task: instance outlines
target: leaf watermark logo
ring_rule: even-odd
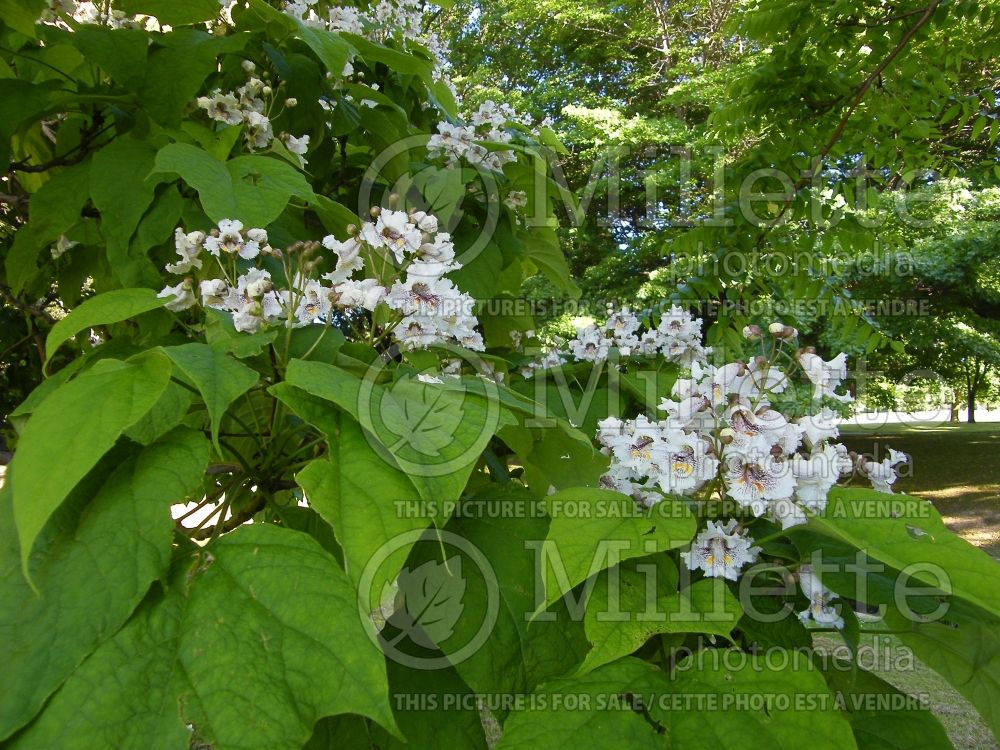
[[[426,648],[433,649],[451,637],[464,608],[463,599],[467,581],[461,576],[462,558],[455,556],[443,562],[430,560],[413,569],[403,568],[397,579],[397,591],[394,610],[386,623],[399,631],[388,643],[394,647],[405,637]]]
[[[394,374],[387,366],[396,353],[393,348],[384,359],[377,360],[367,369],[358,393],[358,417],[370,445],[388,463],[414,477],[444,477],[468,468],[477,461],[500,426],[504,415],[501,405],[500,386],[489,377],[478,374],[491,372],[479,357],[469,351],[450,348],[465,374],[432,376],[413,373]]]
[[[431,528],[416,529],[397,535],[379,547],[369,560],[359,580],[358,611],[374,643],[393,661],[415,669],[434,670],[452,667],[473,656],[489,638],[499,614],[500,591],[496,574],[483,552],[464,537],[449,531]],[[396,558],[395,553],[402,549],[409,549],[409,559],[396,575],[385,575],[383,568]],[[374,619],[382,623],[375,630],[368,627],[373,619],[368,604],[376,600],[382,603]],[[376,581],[388,579],[395,581],[383,584],[379,592]]]

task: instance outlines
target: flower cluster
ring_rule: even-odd
[[[288,0],[282,8],[285,13],[309,25],[335,32],[344,32],[366,37],[373,41],[384,42],[390,39],[397,39],[405,45],[412,41],[429,50],[435,62],[433,76],[437,80],[452,86],[446,75],[448,52],[447,45],[436,32],[424,29],[425,5],[419,0],[381,0],[372,8],[366,12],[354,7],[328,3],[317,0]]]
[[[170,299],[166,307],[176,312],[197,305],[230,313],[237,331],[254,332],[264,325],[280,323],[293,327],[328,321],[336,308],[373,310],[382,303],[397,315],[386,329],[404,349],[422,348],[433,344],[456,342],[470,349],[482,350],[484,345],[473,310],[475,300],[461,291],[444,275],[459,268],[449,234],[437,231],[437,218],[427,214],[375,209],[375,220],[364,224],[359,232],[342,241],[330,234],[319,243],[297,243],[283,251],[271,247],[265,229],[244,227],[239,220],[223,220],[211,233],[175,231],[175,243],[178,260],[165,266],[169,273],[186,276],[178,284],[165,287],[158,295]],[[364,275],[366,256],[397,272],[390,288],[376,277]],[[284,278],[279,289],[271,271],[263,267],[265,258],[281,266]],[[323,248],[336,259],[332,270],[317,277],[316,270],[329,258],[318,255]]]
[[[243,135],[246,146],[252,151],[269,148],[275,136],[271,120],[267,113],[269,109],[269,100],[273,95],[273,89],[263,80],[255,76],[255,65],[250,61],[244,61],[243,68],[249,75],[247,82],[235,91],[226,92],[216,89],[208,96],[199,97],[196,102],[213,120],[234,126],[241,125],[246,126]],[[310,138],[309,134],[296,137],[283,132],[279,137],[289,152],[297,156],[302,167],[307,163],[305,158]],[[286,106],[294,106],[294,100],[286,100]]]
[[[436,343],[456,341],[466,348],[481,351],[485,348],[482,336],[476,329],[478,322],[473,312],[475,301],[469,294],[461,292],[445,275],[462,267],[455,259],[454,245],[448,233],[438,231],[438,219],[421,211],[410,214],[399,211],[382,211],[375,222],[366,224],[360,234],[360,240],[375,249],[383,249],[392,255],[403,274],[390,288],[385,300],[388,307],[402,316],[393,333],[397,342],[405,349],[423,348]]]
[[[640,336],[637,317],[626,309],[612,315],[603,327],[589,326],[568,344],[575,359],[601,360],[613,346],[625,353],[661,353],[675,361],[691,361],[659,406],[665,417],[654,422],[645,416],[624,420],[613,416],[599,422],[598,441],[612,461],[601,482],[605,487],[627,494],[644,507],[659,503],[664,493],[726,497],[751,519],[767,516],[784,528],[807,522],[807,513],[823,513],[829,491],[843,477],[856,473],[869,479],[876,490],[889,493],[905,455],[894,450],[880,463],[855,455],[835,441],[839,434],[836,412],[824,405],[823,399],[848,400],[848,395],[836,393],[847,371],[844,354],[825,362],[809,348],[791,352],[784,347],[796,338],[798,332],[778,324],[770,329],[772,345],[768,356],[716,366],[705,362],[706,349],[699,344],[701,323],[674,307],[657,328]],[[687,558],[691,568],[703,568],[707,575],[731,577],[753,557],[748,536],[744,550],[733,538],[735,518],[724,527],[713,525],[699,536]],[[774,397],[789,388],[797,369],[814,387],[814,413],[792,419],[773,406]],[[720,557],[719,545],[747,552]],[[751,341],[764,338],[757,328],[744,332]]]
[[[40,22],[67,27],[60,16],[71,16],[75,23],[82,24],[102,25],[111,28],[128,28],[155,31],[160,31],[159,21],[151,16],[140,14],[130,15],[119,9],[110,7],[110,4],[94,2],[87,0],[48,0],[47,6],[42,13]]]
[[[647,325],[627,307],[610,314],[604,325],[590,324],[578,328],[575,337],[566,342],[561,339],[538,360],[527,365],[522,371],[524,377],[531,377],[534,372],[559,366],[569,359],[576,361],[604,362],[614,352],[618,358],[639,356],[644,357],[661,356],[670,361],[687,367],[704,361],[713,350],[702,345],[702,321],[676,305],[672,305],[663,315],[656,326]]]
[[[483,146],[482,142],[502,145],[511,143],[513,135],[507,128],[509,122],[529,126],[531,120],[520,115],[508,104],[496,104],[490,100],[481,105],[477,111],[470,116],[465,124],[437,123],[437,133],[432,135],[428,143],[428,149],[431,157],[443,157],[450,166],[463,159],[470,165],[480,165],[502,173],[504,165],[516,160],[516,154],[510,149],[493,150]],[[520,197],[514,197],[515,204]]]

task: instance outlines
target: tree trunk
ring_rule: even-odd
[[[960,407],[957,399],[952,402],[951,407],[951,422],[958,422],[960,421],[959,417]]]
[[[975,389],[970,388],[967,395],[967,421],[970,423],[975,423],[976,419],[975,418],[976,400]]]

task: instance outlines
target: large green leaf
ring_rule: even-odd
[[[162,350],[172,361],[181,373],[189,379],[202,395],[210,419],[212,436],[217,451],[221,454],[218,442],[218,433],[222,418],[229,406],[240,396],[249,390],[259,379],[258,373],[232,357],[207,344],[191,343],[172,347],[167,347]]]
[[[45,0],[0,0],[0,19],[8,26],[31,38],[36,37],[35,23],[46,7]]]
[[[810,518],[809,526],[819,532],[843,541],[863,551],[868,555],[912,577],[914,581],[932,588],[949,587],[953,595],[970,602],[1000,617],[1000,565],[987,554],[959,537],[945,527],[938,513],[929,502],[903,495],[891,496],[866,489],[838,488],[831,491],[827,510],[821,515]],[[944,574],[946,580],[941,582],[938,572]]]
[[[949,750],[953,747],[939,720],[927,709],[918,705],[914,697],[903,693],[874,674],[858,668],[855,664],[839,660],[829,660],[824,663],[824,676],[846,714],[860,750]]]
[[[420,748],[446,747],[450,750],[487,750],[487,744],[476,696],[452,667],[430,671],[403,665],[387,659],[387,667],[390,691],[395,698],[393,708],[397,724],[406,739],[405,743],[377,727],[373,727],[380,750],[414,750]],[[338,735],[325,750],[354,746],[347,743],[344,735]]]
[[[1000,635],[995,622],[985,623],[963,622],[953,626],[943,623],[916,623],[903,618],[898,612],[890,612],[887,621],[897,632],[901,642],[911,648],[916,656],[937,672],[974,705],[996,738],[1000,738]]]
[[[821,674],[811,663],[809,653],[788,651],[763,657],[726,649],[711,649],[698,652],[679,664],[665,691],[648,707],[650,714],[666,728],[670,747],[679,750],[713,750],[752,738],[753,747],[808,748],[812,750],[850,750],[856,747],[850,724],[838,709],[834,698]]]
[[[153,290],[146,288],[130,288],[109,291],[87,299],[65,317],[56,322],[46,337],[46,366],[62,343],[81,332],[95,326],[123,321],[164,305],[168,301],[158,297]]]
[[[249,8],[263,19],[279,27],[285,27],[306,44],[334,77],[341,77],[346,64],[354,53],[354,49],[343,34],[316,27],[279,11],[262,0],[251,0]]]
[[[17,738],[16,748],[60,747],[68,750],[113,747],[186,748],[192,736],[213,747],[270,750],[299,750],[309,738],[319,717],[352,712],[369,717],[397,732],[388,701],[385,664],[368,631],[372,625],[359,617],[352,587],[334,559],[306,534],[270,525],[251,525],[221,538],[208,552],[196,553],[190,569],[179,570],[166,594],[152,599],[117,635],[98,648],[56,693],[38,719]]]
[[[583,676],[554,680],[547,683],[527,698],[523,709],[517,711],[505,722],[503,736],[496,750],[533,750],[537,748],[565,746],[598,750],[619,750],[624,747],[642,750],[662,750],[666,745],[655,724],[632,707],[641,707],[645,698],[658,690],[664,693],[666,680],[653,666],[629,657],[601,667]]]
[[[46,699],[94,648],[114,634],[144,597],[151,582],[165,574],[172,550],[173,523],[168,509],[197,489],[209,457],[208,444],[201,434],[180,427],[114,468],[93,497],[83,496],[52,521],[54,528],[41,552],[33,558],[32,578],[39,592],[33,591],[22,575],[17,540],[8,492],[0,503],[2,545],[0,549],[0,585],[4,606],[0,617],[0,660],[4,665],[5,700],[0,703],[0,740],[30,721]]]
[[[365,568],[381,550],[387,554],[386,559],[373,570],[366,591],[359,591],[359,597],[369,596],[368,606],[377,608],[384,587],[395,578],[416,538],[406,541],[402,535],[427,526],[432,518],[420,511],[416,489],[404,473],[389,465],[373,451],[356,422],[346,414],[333,415],[339,423],[339,430],[332,441],[329,458],[313,461],[296,476],[310,504],[331,526],[344,552],[344,568],[355,586],[360,584]]]
[[[160,279],[149,259],[130,257],[129,243],[142,217],[154,200],[154,183],[146,178],[154,164],[155,150],[148,142],[128,137],[119,137],[95,154],[90,172],[90,191],[93,202],[101,214],[101,231],[107,243],[107,257],[113,271],[124,286],[142,286],[155,284]]]
[[[33,543],[45,524],[73,488],[114,444],[121,434],[152,408],[166,387],[170,377],[170,363],[163,355],[148,354],[134,361],[102,360],[92,368],[62,386],[41,403],[29,419],[19,440],[15,458],[10,468],[14,512],[25,570]],[[58,454],[58,470],[53,470],[53,457]]]
[[[575,487],[599,487],[600,477],[608,470],[609,458],[596,450],[592,440],[564,420],[559,420],[551,427],[530,428],[517,425],[504,427],[498,436],[517,454],[524,469],[524,480],[537,496],[543,496],[553,487],[559,490]]]
[[[739,602],[721,579],[704,579],[680,591],[676,590],[677,570],[668,557],[660,554],[652,558],[637,558],[600,573],[588,599],[584,622],[587,639],[594,645],[577,673],[586,672],[634,652],[656,633],[704,633],[729,638],[742,613]]]
[[[372,446],[385,460],[406,472],[423,499],[439,503],[456,500],[460,496],[477,461],[493,434],[505,423],[514,420],[490,391],[454,390],[403,378],[386,387],[376,382],[378,373],[375,366],[361,379],[343,369],[320,362],[291,360],[286,373],[287,382],[311,394],[333,402],[353,416],[362,427]]]
[[[144,80],[149,41],[149,36],[145,31],[137,29],[113,29],[95,25],[81,25],[70,38],[84,56],[105,70],[110,76],[123,85],[134,91],[138,91]],[[218,5],[212,0],[203,0],[212,5]]]
[[[549,521],[537,499],[513,485],[490,485],[463,501],[439,538],[430,534],[415,547],[407,566],[409,571],[421,571],[421,582],[431,582],[443,592],[454,591],[455,606],[449,627],[431,635],[435,644],[475,692],[496,695],[524,694],[544,681],[566,673],[582,660],[586,647],[581,613],[575,614],[561,601],[552,606],[543,618],[528,622],[543,593],[536,581],[537,546],[544,537]],[[397,628],[398,617],[390,617],[382,636],[404,655],[424,656],[418,640]],[[501,706],[496,711],[502,718],[510,708]]]
[[[146,74],[141,93],[143,107],[155,121],[169,127],[179,126],[184,112],[205,84],[207,78],[217,71],[217,57],[220,53],[240,50],[247,43],[249,35],[241,34],[213,35],[202,30],[191,28],[182,28],[155,37],[157,44],[148,56]]]
[[[241,156],[224,163],[198,147],[188,144],[174,143],[164,147],[156,154],[155,173],[176,173],[189,185],[197,190],[206,214],[215,222],[225,219],[239,219],[249,226],[265,227],[278,219],[293,195],[308,201],[314,198],[311,187],[300,172],[286,162],[266,156],[256,155]]]
[[[546,600],[553,603],[575,586],[604,569],[625,560],[683,546],[695,535],[696,520],[683,503],[668,497],[648,510],[638,509],[631,497],[607,490],[587,488],[572,488],[557,492],[547,497],[545,502],[552,520],[546,538]]]
[[[393,49],[381,44],[374,43],[363,37],[345,32],[343,35],[354,47],[364,60],[374,67],[374,63],[382,62],[395,72],[405,75],[417,75],[429,83],[433,80],[432,67],[429,61],[408,53]]]

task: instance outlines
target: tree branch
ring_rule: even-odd
[[[923,15],[906,31],[893,49],[856,89],[851,103],[839,121],[831,136],[813,160],[813,166],[795,182],[792,189],[787,195],[785,201],[777,215],[766,224],[755,245],[758,250],[770,230],[778,224],[787,212],[796,194],[816,176],[824,159],[828,156],[845,131],[848,123],[872,85],[882,74],[907,45],[918,30],[927,23],[942,0],[935,0],[922,9]]]

